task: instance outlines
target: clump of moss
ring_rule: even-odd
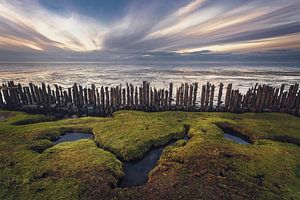
[[[178,123],[176,119],[184,117],[185,113],[180,112],[174,113],[168,117],[165,117],[167,113],[149,113],[145,114],[141,112],[131,111],[127,111],[125,112],[117,112],[112,119],[108,122],[97,125],[93,130],[96,142],[102,147],[114,153],[123,160],[132,160],[140,158],[152,147],[163,145],[172,140],[183,138],[185,133],[184,123]]]
[[[198,113],[176,112],[149,113],[133,111],[117,111],[112,118],[88,117],[50,121],[42,115],[30,115],[19,112],[0,111],[0,116],[5,116],[0,123],[0,199],[149,199],[297,199],[299,195],[300,181],[300,169],[299,146],[295,145],[295,139],[299,139],[300,119],[291,115],[275,113],[247,113],[243,114],[221,113]],[[165,149],[157,165],[149,174],[149,181],[145,186],[123,189],[115,189],[116,184],[123,174],[122,164],[117,157],[127,160],[140,158],[152,147],[167,143],[173,139],[182,139],[185,133],[188,124],[190,141],[179,140],[172,146]],[[54,146],[51,140],[68,131],[94,132],[96,143],[92,140],[83,140],[62,143]],[[224,123],[241,134],[252,138],[253,145],[242,145],[224,139],[222,130],[215,124]],[[36,122],[28,124],[23,123],[16,125],[20,121],[27,120]],[[290,138],[283,143],[281,137]]]

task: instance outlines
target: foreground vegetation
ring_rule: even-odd
[[[291,115],[275,113],[247,113],[243,114],[221,113],[197,113],[175,112],[148,113],[133,111],[124,111],[116,112],[112,118],[88,117],[55,121],[53,118],[40,115],[30,115],[19,112],[12,112],[1,110],[0,115],[0,199],[299,199],[300,193],[300,150],[299,146],[300,134],[300,119]],[[121,189],[116,187],[118,181],[123,175],[122,165],[121,161],[141,158],[150,148],[164,144],[174,139],[182,138],[186,130],[187,124],[190,128],[188,133],[191,138],[188,142],[181,140],[174,146],[167,147],[157,165],[150,173],[149,180],[146,185],[138,187]],[[69,131],[93,132],[95,136],[95,141],[87,139],[53,145],[52,141],[60,135]],[[234,131],[250,140],[253,145],[241,145],[223,138],[223,132],[220,127]]]

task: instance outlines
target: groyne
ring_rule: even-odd
[[[291,85],[287,88],[283,85],[279,88],[263,84],[257,84],[251,87],[244,95],[230,83],[225,87],[223,83],[216,85],[210,83],[200,86],[196,83],[183,83],[179,86],[175,88],[171,82],[168,88],[159,88],[151,87],[149,82],[144,81],[139,85],[133,85],[129,83],[112,87],[104,86],[97,88],[93,84],[89,87],[85,87],[75,83],[72,87],[64,88],[56,84],[52,86],[41,83],[41,85],[30,83],[26,85],[17,84],[12,81],[8,81],[0,86],[0,108],[11,110],[18,110],[33,113],[51,114],[55,113],[97,116],[109,116],[114,112],[118,110],[138,110],[150,112],[167,111],[180,111],[207,112],[234,112],[238,113],[247,112],[282,112],[300,116],[300,95],[299,84],[295,84]]]

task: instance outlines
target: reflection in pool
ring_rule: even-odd
[[[228,139],[240,144],[248,144],[246,145],[250,144],[251,144],[251,143],[241,138],[234,135],[228,133],[224,133],[224,138]]]
[[[133,187],[142,185],[146,183],[148,179],[148,175],[151,170],[156,166],[158,160],[159,160],[162,153],[165,147],[176,144],[176,141],[166,145],[150,150],[142,159],[133,161],[125,162],[123,162],[123,165],[124,175],[121,180],[118,186],[122,188],[127,187]],[[189,139],[187,135],[182,139],[187,140]]]
[[[56,144],[64,142],[74,141],[82,139],[93,139],[94,137],[92,133],[81,133],[75,132],[73,133],[65,133],[65,134],[60,136],[57,140],[53,141],[54,144]]]

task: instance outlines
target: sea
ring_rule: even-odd
[[[291,85],[289,84],[300,83],[300,63],[291,63],[259,62],[261,63],[249,62],[245,63],[239,62],[232,63],[228,62],[176,62],[172,63],[168,62],[142,63],[126,63],[80,62],[28,62],[24,63],[0,63],[0,84],[12,80],[16,83],[27,84],[31,82],[38,84],[44,82],[51,85],[56,84],[62,85],[65,88],[71,87],[75,83],[87,86],[94,84],[98,87],[102,86],[114,86],[122,84],[123,86],[127,83],[131,83],[137,86],[142,84],[142,80],[150,82],[150,86],[161,88],[168,88],[170,82],[177,86],[183,83],[191,83],[198,82],[200,86],[209,82],[217,86],[222,82],[225,86],[229,83],[232,83],[234,89],[239,89],[242,93],[246,92],[248,88],[253,86],[257,83],[270,85],[279,87],[282,84]]]

